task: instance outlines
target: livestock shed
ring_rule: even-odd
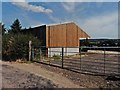
[[[68,48],[71,47],[77,47],[81,46],[79,44],[79,39],[82,38],[89,38],[90,36],[77,25],[73,22],[70,22],[68,23],[55,24],[51,25],[44,25],[32,28],[26,29],[27,30],[23,30],[20,32],[27,33],[31,33],[35,35],[41,42],[41,45],[46,47],[47,54],[49,55],[49,50],[52,50],[61,51],[60,48],[56,48],[59,47],[66,47],[64,51],[67,52],[74,51],[74,50],[79,52],[79,48]],[[51,55],[55,54],[56,53],[52,53]],[[51,47],[53,48],[50,48]]]

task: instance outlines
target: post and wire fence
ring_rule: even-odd
[[[50,65],[52,65],[66,69],[71,70],[77,72],[89,74],[102,75],[120,75],[120,65],[119,61],[120,55],[120,48],[118,47],[52,47],[46,48],[45,46],[35,47],[33,45],[32,50],[32,60],[38,62]]]

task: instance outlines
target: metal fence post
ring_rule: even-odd
[[[40,62],[41,60],[41,47],[39,48],[40,52]]]
[[[64,48],[62,46],[62,69],[64,66],[63,67],[64,60],[63,62],[64,57],[63,59],[64,55]]]
[[[49,65],[52,63],[50,63],[52,55],[51,52],[51,50],[52,52],[51,47],[49,47],[49,56],[50,54],[49,58],[50,56],[49,61]]]
[[[105,47],[104,49],[104,76],[105,74]]]
[[[34,47],[32,47],[32,61],[33,61],[35,56],[34,55]]]
[[[80,48],[80,71],[81,69],[81,46]]]

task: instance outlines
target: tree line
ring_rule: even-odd
[[[32,41],[32,45],[40,45],[40,40],[39,42],[38,38],[33,35],[29,33],[30,34],[24,34],[19,32],[24,29],[22,29],[22,26],[19,20],[19,19],[17,19],[11,24],[10,28],[11,27],[8,31],[5,27],[5,24],[0,23],[0,25],[2,28],[1,27],[2,31],[1,29],[2,37],[2,60],[13,61],[14,59],[14,61],[18,59],[24,60],[28,60],[28,49],[29,51],[28,42],[31,41]]]
[[[20,23],[19,19],[16,19],[12,24],[10,27],[12,28],[8,30],[5,28],[5,24],[0,23],[2,26],[2,35],[4,35],[7,30],[9,32],[7,33],[12,33],[16,34],[20,32],[22,29],[21,23]]]

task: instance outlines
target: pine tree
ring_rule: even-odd
[[[2,28],[2,35],[4,35],[6,31],[6,28],[4,27],[5,25],[3,23]]]
[[[17,19],[16,19],[11,26],[11,32],[14,33],[19,33],[22,27],[19,20]]]
[[[5,34],[6,30],[5,26],[4,28],[5,25],[1,23],[0,24],[0,34],[3,35]]]
[[[2,23],[0,23],[0,36],[2,32]]]

